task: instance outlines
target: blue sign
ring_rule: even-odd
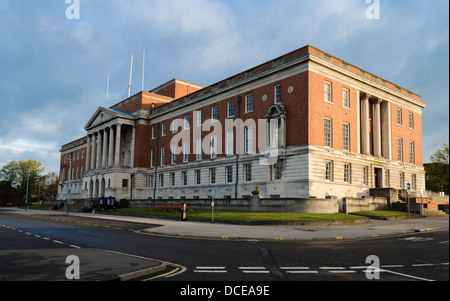
[[[211,189],[211,191],[210,189],[211,197],[214,197],[214,189]]]
[[[409,189],[410,191],[411,187],[410,182],[409,184],[408,182],[406,186],[408,191]]]

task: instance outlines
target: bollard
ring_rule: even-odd
[[[186,221],[187,219],[186,213],[187,209],[186,203],[183,203],[182,206],[182,215],[181,219],[182,221]]]

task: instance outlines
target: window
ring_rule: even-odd
[[[324,101],[331,103],[332,103],[332,84],[329,82],[325,81],[324,84]]]
[[[325,118],[324,121],[324,145],[327,147],[332,147],[332,120],[328,118]]]
[[[149,177],[149,185],[152,189],[154,186],[154,177],[155,176],[151,175]]]
[[[368,166],[364,166],[363,169],[363,181],[364,185],[369,185],[369,170]]]
[[[397,151],[398,161],[403,161],[403,140],[402,138],[398,138],[397,141]]]
[[[327,161],[326,164],[326,171],[325,175],[326,180],[331,181],[333,181],[333,161]]]
[[[171,146],[171,164],[175,164],[176,162],[176,146],[177,145],[173,144]]]
[[[212,109],[211,118],[213,123],[214,122],[218,120],[218,106],[213,106]]]
[[[226,179],[227,183],[232,183],[233,181],[233,166],[229,166],[225,167],[226,169]]]
[[[390,187],[390,172],[389,170],[385,170],[385,176],[384,180],[385,186],[386,188]]]
[[[182,171],[182,173],[183,185],[185,186],[187,185],[188,177],[187,171]]]
[[[350,151],[350,125],[347,123],[343,123],[343,150],[348,151]]]
[[[402,110],[398,108],[397,109],[397,125],[402,125]]]
[[[202,160],[202,138],[197,138],[196,143],[196,160]]]
[[[245,96],[245,113],[252,112],[253,112],[253,94],[250,94]]]
[[[174,119],[171,124],[171,132],[173,133],[177,133],[178,131],[178,125],[177,123],[178,119]]]
[[[166,136],[166,123],[163,123],[161,127],[161,135],[162,137]]]
[[[413,164],[415,164],[415,150],[414,143],[415,142],[411,141],[409,143],[409,162]]]
[[[409,129],[414,129],[414,120],[413,113],[409,113],[408,116],[409,125]]]
[[[226,137],[227,141],[226,142],[226,155],[229,156],[233,155],[234,153],[234,131],[232,130],[230,131],[228,131]]]
[[[152,129],[152,139],[156,139],[156,126],[153,126]]]
[[[349,89],[343,88],[343,107],[346,108],[350,108],[350,94]]]
[[[351,183],[351,164],[349,163],[345,163],[344,166],[344,182],[349,183]]]
[[[188,162],[189,160],[190,146],[189,141],[185,141],[187,142],[184,142],[183,147],[183,162]]]
[[[203,111],[197,111],[197,126],[199,126],[203,125]]]
[[[400,188],[403,189],[405,188],[405,184],[404,183],[405,179],[405,175],[404,172],[400,172],[399,176],[400,178]]]
[[[152,149],[150,155],[150,167],[154,167],[155,165],[155,151],[156,150]]]
[[[282,177],[283,160],[279,160],[273,165],[272,170],[272,179],[275,180],[280,180]]]
[[[234,113],[235,104],[234,100],[230,100],[232,101],[228,101],[227,106],[227,116],[228,118],[233,117],[234,117],[235,111]]]
[[[170,176],[171,186],[175,186],[175,173],[170,173]]]
[[[159,179],[160,177],[160,187],[164,187],[164,174],[160,174]]]
[[[252,165],[250,164],[244,164],[244,178],[245,182],[249,182],[252,181]]]
[[[196,182],[197,185],[200,185],[201,183],[201,170],[195,170]]]
[[[412,174],[411,177],[411,189],[416,190],[416,174]]]
[[[274,103],[277,104],[281,103],[281,85],[276,85],[274,89]]]
[[[210,168],[210,182],[211,184],[215,184],[216,182],[216,168]]]
[[[213,135],[211,138],[211,158],[217,158],[217,135]]]
[[[253,141],[253,128],[251,127],[245,127],[244,130],[244,152],[247,153],[252,153]]]
[[[185,115],[187,116],[184,116],[184,122],[183,129],[185,130],[189,130],[190,126],[189,124],[190,120],[190,116],[189,115]]]
[[[165,146],[162,146],[161,149],[161,161],[160,165],[163,166],[165,165]]]

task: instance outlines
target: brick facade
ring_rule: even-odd
[[[413,182],[414,191],[425,186],[422,155],[422,110],[425,106],[418,95],[308,45],[297,50],[206,87],[175,79],[148,92],[141,92],[109,108],[99,108],[85,127],[88,135],[80,141],[86,155],[80,164],[85,166],[80,193],[81,198],[105,196],[140,199],[154,198],[207,197],[211,188],[215,189],[217,197],[239,197],[247,195],[258,185],[264,197],[276,196],[287,197],[358,197],[369,194],[369,188],[378,187],[404,188],[404,182]],[[68,178],[63,158],[79,150],[72,143],[62,148],[62,192]],[[275,147],[279,150],[274,161],[269,165],[261,164],[264,154]],[[201,160],[196,153],[197,141],[201,136],[203,144]],[[226,124],[236,122],[239,118],[245,125],[226,128]],[[217,137],[217,148],[211,148],[209,144],[213,136]],[[402,159],[398,158],[398,141],[402,141]],[[401,109],[402,123],[397,125],[397,109]],[[178,153],[174,158],[171,151],[176,141]],[[200,113],[204,123],[199,127],[196,120]],[[206,128],[215,113],[218,120]],[[171,131],[175,119],[178,131]],[[210,149],[215,149],[216,156],[210,154]],[[185,129],[185,119],[189,124],[189,129]],[[187,140],[189,154],[185,154]],[[186,140],[173,140],[183,136]]]

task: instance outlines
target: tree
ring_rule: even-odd
[[[22,197],[26,195],[27,187],[27,181],[28,183],[28,191],[29,195],[33,194],[37,195],[39,187],[39,183],[43,183],[46,177],[42,174],[45,170],[41,163],[35,160],[22,160],[18,161],[13,161],[3,167],[0,171],[0,179],[8,183],[9,186],[13,187],[18,189]]]
[[[449,147],[448,143],[444,143],[443,146],[434,153],[430,157],[432,163],[426,164],[425,168],[426,174],[426,182],[427,190],[436,191],[436,192],[443,191],[447,194],[449,193]]]

